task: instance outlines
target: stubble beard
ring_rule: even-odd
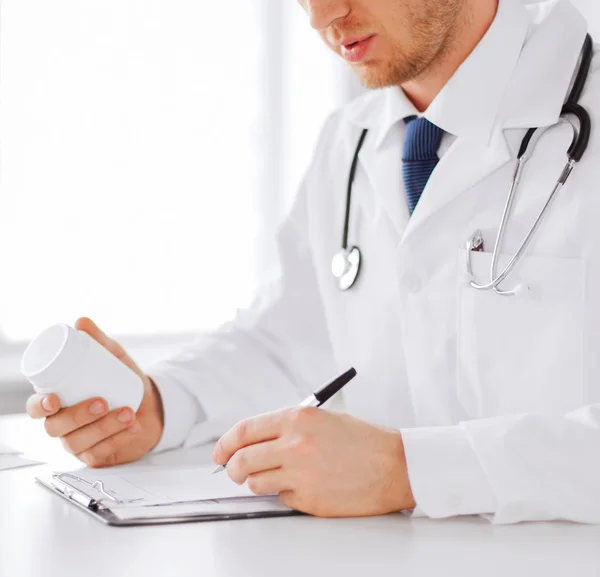
[[[429,70],[443,62],[446,56],[451,50],[457,36],[460,32],[460,12],[456,4],[448,2],[446,12],[437,19],[437,26],[431,26],[431,15],[420,21],[415,22],[412,31],[413,39],[410,47],[404,47],[398,42],[392,46],[390,57],[385,61],[368,61],[354,69],[364,87],[370,89],[378,89],[393,86],[400,86],[417,78]]]

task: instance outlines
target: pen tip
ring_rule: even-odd
[[[223,466],[220,465],[213,469],[211,473],[213,475],[223,470],[224,469]]]

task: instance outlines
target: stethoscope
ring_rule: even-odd
[[[368,133],[368,129],[364,129],[359,139],[353,159],[348,180],[346,205],[342,245],[342,249],[333,257],[332,264],[332,270],[333,276],[337,279],[340,290],[346,291],[353,287],[360,273],[362,257],[360,249],[356,246],[349,246],[348,239],[353,187],[360,153]]]
[[[505,233],[526,163],[531,159],[537,145],[544,134],[550,127],[529,129],[522,141],[517,157],[517,162],[493,251],[489,284],[479,284],[475,282],[472,269],[472,252],[482,252],[484,247],[482,232],[477,230],[469,240],[466,247],[466,270],[469,277],[469,286],[479,291],[493,290],[498,294],[504,296],[513,296],[519,294],[526,287],[519,285],[511,290],[500,290],[499,285],[504,282],[520,261],[530,244],[558,193],[567,181],[575,166],[583,157],[588,147],[591,133],[591,119],[588,113],[579,103],[580,98],[588,77],[593,55],[593,40],[588,33],[584,44],[580,66],[570,94],[562,109],[559,123],[571,126],[573,133],[572,143],[567,153],[567,162],[554,188],[527,235],[513,257],[504,269],[498,275],[498,263]],[[359,156],[368,132],[366,128],[360,136],[353,159],[348,182],[342,249],[334,256],[332,263],[332,272],[341,291],[348,291],[356,282],[360,273],[362,257],[360,249],[356,246],[350,246],[348,242],[352,192]],[[575,116],[580,126],[575,126],[568,116]]]

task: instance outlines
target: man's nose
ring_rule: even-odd
[[[350,4],[348,0],[306,0],[306,7],[309,17],[311,26],[316,30],[324,30],[330,26],[333,22],[346,16],[350,11]]]

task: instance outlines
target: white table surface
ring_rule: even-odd
[[[600,527],[561,523],[541,523],[512,526],[494,526],[478,517],[439,521],[409,518],[399,515],[365,519],[327,520],[305,517],[188,524],[171,526],[113,528],[105,526],[35,483],[34,476],[42,467],[0,472],[0,577],[214,577],[319,577],[364,577],[377,576],[428,577],[447,576],[476,577],[600,576]],[[29,457],[48,460],[54,469],[72,469],[76,463],[63,452],[59,442],[45,438],[41,424],[21,417],[0,417],[0,439],[27,452]],[[153,456],[143,464],[165,465],[207,461],[208,451],[202,448]]]

